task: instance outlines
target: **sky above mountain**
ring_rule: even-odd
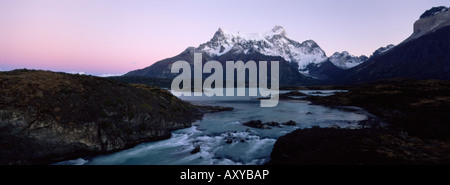
[[[390,44],[397,44],[407,38],[413,32],[413,24],[424,11],[434,6],[450,6],[448,0],[377,0],[371,1],[349,0],[280,0],[276,1],[266,0],[248,0],[244,1],[232,0],[222,1],[192,0],[188,1],[180,0],[151,1],[143,0],[0,0],[0,70],[9,70],[17,68],[41,69],[70,72],[81,72],[98,75],[105,74],[122,74],[128,71],[148,66],[157,61],[181,53],[186,47],[199,45],[210,40],[219,27],[232,32],[255,33],[268,31],[276,25],[283,26],[289,37],[300,42],[310,39],[316,41],[329,57],[336,51],[348,51],[353,55],[369,55],[378,48]]]

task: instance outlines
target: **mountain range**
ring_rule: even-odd
[[[179,75],[170,72],[171,66],[175,61],[182,60],[187,61],[192,67],[194,53],[202,53],[202,62],[213,60],[221,62],[224,66],[226,61],[235,61],[240,60],[244,61],[253,60],[258,64],[259,61],[279,61],[280,75],[280,85],[309,84],[307,85],[317,84],[318,81],[302,74],[298,71],[305,69],[308,64],[315,63],[320,63],[327,60],[325,53],[315,42],[311,40],[305,41],[301,43],[291,39],[287,35],[282,26],[276,26],[271,30],[261,34],[253,33],[255,34],[230,33],[219,28],[214,35],[211,40],[196,47],[189,47],[184,51],[176,56],[159,61],[146,68],[129,72],[124,76],[143,76],[163,78],[167,78],[171,79]],[[206,77],[209,75],[205,74],[202,76]]]
[[[195,47],[189,47],[179,55],[159,61],[148,67],[128,72],[123,76],[142,76],[172,79],[178,75],[170,73],[171,64],[179,60],[185,60],[193,66],[193,53],[202,53],[204,62],[212,60],[217,60],[223,64],[227,61],[234,61],[241,60],[245,62],[249,60],[260,61],[269,61],[276,60],[280,61],[280,86],[299,85],[332,84],[345,84],[359,82],[366,82],[390,78],[437,79],[450,79],[450,59],[448,55],[450,51],[450,12],[447,7],[441,6],[425,11],[414,24],[414,30],[412,35],[396,46],[391,44],[376,50],[370,57],[364,56],[355,56],[346,51],[336,52],[328,58],[325,53],[315,41],[311,40],[299,42],[289,37],[284,28],[278,25],[268,31],[261,33],[231,33],[219,27],[210,40]]]

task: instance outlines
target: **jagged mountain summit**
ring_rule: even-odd
[[[420,17],[414,24],[414,27],[413,34],[407,39],[403,42],[407,42],[420,37],[429,33],[435,32],[437,30],[446,26],[450,26],[450,13],[449,8],[444,6],[439,6],[441,7],[434,7],[429,10],[425,11]]]
[[[357,66],[363,63],[371,58],[382,54],[386,52],[395,47],[395,45],[391,44],[390,44],[385,47],[381,47],[374,51],[372,55],[368,57],[364,55],[358,56],[351,55],[348,51],[339,52],[335,52],[332,56],[329,57],[329,61],[337,67],[338,67],[342,69],[349,69]]]
[[[368,57],[364,55],[359,56],[355,56],[346,51],[340,52],[336,52],[331,56],[329,57],[327,61],[321,63],[315,64],[309,64],[304,70],[300,71],[303,74],[319,80],[326,83],[326,84],[330,84],[330,81],[340,80],[347,74],[350,69],[354,68],[379,55],[384,54],[396,46],[392,44],[390,44],[385,47],[381,47],[374,51],[372,55]]]
[[[371,58],[377,56],[386,52],[395,47],[395,45],[391,44],[390,44],[385,47],[381,47],[379,48],[375,51],[373,53],[370,57]]]
[[[264,55],[271,56],[280,56],[296,68],[300,70],[304,69],[308,64],[315,63],[321,63],[327,60],[325,53],[316,42],[312,40],[308,40],[301,43],[294,40],[288,37],[286,32],[282,26],[276,26],[269,31],[262,33],[232,33],[219,28],[216,32],[211,40],[201,45],[197,49],[197,51],[205,52],[210,56],[219,56],[229,52],[246,54],[250,52],[257,52]]]
[[[269,31],[262,33],[231,33],[221,28],[218,29],[210,40],[205,43],[201,44],[197,47],[189,47],[178,55],[159,61],[148,67],[128,72],[125,76],[145,76],[172,79],[179,75],[171,72],[171,65],[175,62],[179,60],[187,61],[191,65],[193,65],[193,58],[194,53],[202,53],[203,62],[214,60],[221,62],[224,65],[226,61],[234,61],[241,60],[245,62],[249,60],[254,60],[258,65],[259,61],[279,61],[280,69],[280,85],[296,85],[317,84],[317,81],[300,73],[299,71],[305,70],[306,66],[313,64],[319,64],[324,62],[328,59],[324,52],[316,42],[309,40],[300,43],[288,37],[286,32],[282,26],[276,26]],[[204,78],[209,75],[203,75]]]
[[[368,57],[364,55],[359,56],[355,56],[348,53],[350,52],[344,51],[342,52],[336,52],[331,56],[329,58],[330,62],[334,64],[335,66],[340,68],[343,69],[347,69],[352,68],[368,60]]]
[[[284,85],[301,85],[310,84],[314,81],[338,78],[348,69],[355,67],[366,61],[369,58],[365,56],[354,56],[345,51],[341,53],[337,52],[329,58],[316,42],[312,40],[307,40],[303,42],[298,42],[288,37],[286,30],[281,26],[276,26],[272,29],[262,33],[232,33],[220,28],[214,34],[210,40],[201,44],[197,47],[189,47],[178,55],[159,61],[148,67],[129,72],[124,76],[145,76],[172,79],[178,75],[170,72],[170,66],[176,61],[183,60],[193,65],[193,53],[203,53],[203,61],[216,60],[222,63],[226,61],[249,60],[258,60],[267,61],[276,60],[280,61],[280,83]],[[385,51],[380,49],[379,53]]]
[[[441,13],[449,10],[449,8],[444,6],[440,6],[438,7],[434,7],[429,10],[425,11],[420,17],[420,19],[421,19],[434,16]]]

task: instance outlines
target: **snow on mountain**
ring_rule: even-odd
[[[368,59],[368,57],[364,55],[359,56],[359,57],[352,55],[351,55],[346,51],[342,51],[344,52],[336,52],[331,56],[329,58],[330,62],[332,63],[336,66],[342,69],[347,69],[352,68],[364,62]]]
[[[413,33],[409,38],[402,42],[403,43],[408,42],[415,39],[427,34],[432,33],[443,27],[450,26],[450,13],[449,8],[448,8],[444,6],[439,6],[441,7],[434,7],[424,12],[420,17],[420,19],[415,22],[414,25]]]
[[[444,6],[440,6],[438,7],[434,7],[424,12],[420,17],[420,19],[421,19],[434,16],[441,13],[449,10],[449,8]]]
[[[290,63],[297,64],[299,70],[304,69],[308,64],[315,63],[321,63],[327,60],[325,53],[314,41],[308,40],[300,43],[288,37],[286,32],[282,26],[275,26],[272,30],[262,33],[231,33],[220,28],[216,32],[211,40],[199,46],[196,50],[202,51],[211,56],[220,56],[231,51],[233,52],[240,53],[258,52],[264,55],[273,56],[280,56]]]

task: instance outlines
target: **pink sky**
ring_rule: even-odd
[[[19,68],[25,68],[72,72],[84,72],[95,75],[106,74],[122,74],[135,69],[146,67],[159,60],[177,55],[189,46],[196,46],[209,40],[219,27],[232,32],[264,32],[276,25],[282,25],[290,38],[301,42],[308,39],[314,39],[329,56],[335,52],[347,50],[354,55],[369,55],[377,48],[391,44],[398,44],[412,33],[412,25],[424,11],[434,6],[450,6],[447,0],[377,0],[371,1],[349,0],[271,1],[249,0],[244,2],[235,0],[223,1],[194,0],[190,1],[104,0],[0,0],[0,70],[9,70]]]

